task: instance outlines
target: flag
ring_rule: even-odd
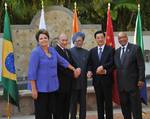
[[[73,15],[72,30],[72,32],[73,34],[79,31],[79,29],[78,18],[76,9],[75,8]]]
[[[76,8],[76,3],[74,3],[75,8],[74,9],[73,15],[72,28],[72,37],[74,33],[79,32],[79,26],[77,13]],[[74,46],[72,40],[71,41],[71,47],[73,47]]]
[[[41,14],[40,18],[39,29],[46,29],[46,26],[44,14],[44,9],[43,0],[42,2],[42,7]]]
[[[14,58],[13,47],[11,34],[10,25],[9,16],[7,11],[7,7],[5,10],[4,23],[4,27],[3,40],[2,57],[2,83],[4,90],[4,98],[11,103],[17,106],[19,106],[18,85],[17,87],[16,72],[14,62]]]
[[[138,12],[136,20],[135,32],[134,37],[134,43],[141,47],[141,49],[144,57],[144,45],[143,40],[142,27],[141,20],[140,9],[140,5],[138,5]],[[145,79],[144,85],[140,91],[141,101],[145,104],[147,104],[147,88],[146,84],[147,84]]]
[[[108,4],[107,19],[106,34],[106,45],[108,45],[115,49],[115,44],[114,37],[113,28],[112,21],[110,13],[110,3]],[[118,90],[118,85],[116,77],[116,72],[114,69],[113,75],[113,79],[114,81],[113,86],[113,90],[112,94],[113,92],[113,98],[112,96],[113,102],[117,103],[115,104],[120,104],[120,102]]]
[[[2,67],[2,39],[0,37],[0,81],[1,83],[1,79]]]

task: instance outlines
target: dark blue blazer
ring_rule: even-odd
[[[95,86],[99,86],[99,84],[100,82],[107,86],[112,85],[112,74],[114,67],[114,57],[113,59],[114,53],[114,49],[109,46],[105,45],[102,53],[101,60],[99,60],[98,53],[98,47],[95,47],[90,50],[90,54],[88,64],[88,70],[91,71],[92,71],[93,75],[93,85]],[[100,75],[96,74],[96,69],[100,66],[102,65],[104,68],[104,70],[105,68],[107,72],[106,75]]]

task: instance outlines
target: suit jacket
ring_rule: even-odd
[[[72,57],[74,61],[76,66],[80,68],[81,68],[81,73],[79,77],[80,78],[75,79],[73,82],[73,89],[85,89],[87,86],[87,66],[89,54],[89,51],[85,49],[81,48],[74,47],[70,49]]]
[[[111,87],[112,83],[112,73],[114,66],[114,59],[113,61],[114,57],[113,59],[114,54],[114,50],[109,46],[105,45],[102,53],[101,60],[102,61],[99,61],[98,52],[98,47],[93,48],[90,50],[90,54],[88,64],[88,71],[92,71],[93,75],[93,85],[95,86],[99,86],[99,83],[102,82],[103,82],[103,84],[108,86],[110,85]],[[101,64],[104,68],[105,70],[106,68],[107,73],[104,75],[100,75],[96,74],[96,71],[99,66],[101,66]]]
[[[58,75],[59,83],[59,92],[70,92],[72,87],[72,82],[74,78],[73,71],[72,71],[68,69],[66,69],[60,65],[58,65],[58,69],[57,67],[58,71]],[[65,59],[71,64],[75,64],[73,62],[73,60],[71,56],[70,51],[67,49],[66,48],[67,54],[57,45],[55,48],[56,50],[59,54],[60,55]]]
[[[131,91],[137,89],[138,87],[137,85],[139,80],[143,81],[145,78],[145,68],[144,59],[142,53],[141,48],[136,45],[129,43],[128,42],[127,48],[125,54],[125,58],[122,64],[121,63],[120,56],[121,48],[119,48],[116,50],[114,60],[115,60],[115,64],[117,72],[117,77],[119,90],[121,91],[125,90],[126,91]]]

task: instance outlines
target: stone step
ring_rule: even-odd
[[[97,112],[95,111],[87,111],[87,114],[86,119],[97,119]],[[114,113],[113,116],[114,114],[114,119],[123,119],[123,117],[120,109],[114,109]],[[12,116],[11,119],[34,119],[35,118],[34,115],[28,115],[24,116]],[[143,114],[143,119],[149,119],[150,115],[150,108],[144,108],[143,111],[142,116]],[[5,117],[0,117],[0,119],[8,119]],[[77,114],[77,119],[78,119],[78,115]]]
[[[13,115],[30,115],[34,113],[34,109],[33,102],[31,95],[31,92],[28,90],[21,90],[19,91],[20,97],[20,106],[21,112],[18,112],[18,110],[15,106],[11,106],[12,114]],[[96,111],[96,102],[94,88],[91,86],[87,88],[87,111]],[[2,97],[2,91],[0,91],[0,115],[5,116],[6,114],[6,109],[7,103]],[[148,88],[148,98],[150,103],[150,85]],[[114,104],[114,109],[118,109],[119,107],[119,106]],[[143,107],[146,107],[144,104]]]

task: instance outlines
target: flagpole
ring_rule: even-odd
[[[10,119],[10,107],[9,98],[9,94],[8,92],[8,96],[7,109],[7,113],[8,117],[7,115],[8,118],[6,119]]]
[[[137,25],[138,21],[136,20],[135,28],[134,39],[134,44],[138,43],[137,42],[136,39],[137,41],[137,34],[136,36],[137,32],[137,29],[136,31],[137,28],[136,29]],[[138,4],[138,13],[140,10],[140,4]]]
[[[76,1],[75,3],[74,1],[74,9],[76,12],[77,5]]]
[[[9,96],[9,92],[8,94],[7,97],[8,95],[7,100],[7,110],[6,108],[7,114],[7,119],[10,119],[10,109]],[[7,10],[7,3],[5,1],[5,10]]]
[[[42,6],[40,19],[39,25],[39,29],[46,29],[46,26],[44,14],[44,4],[43,0],[41,0],[41,8]]]
[[[74,3],[73,16],[73,20],[74,18],[74,14],[76,14],[77,3],[75,1]],[[75,46],[74,45],[71,39],[71,48]],[[73,21],[72,25],[73,23],[72,27],[73,27],[77,24],[74,23],[74,19]],[[73,29],[75,28],[72,28],[72,37],[74,34],[74,30]]]
[[[138,4],[138,11],[140,11],[140,4]]]
[[[10,114],[9,101],[9,94],[8,92],[7,104],[7,119],[10,119]],[[5,10],[7,10],[7,3],[5,3]]]
[[[43,0],[41,0],[41,5],[43,10],[44,8],[44,4]]]
[[[108,9],[110,9],[110,3],[108,3]]]

